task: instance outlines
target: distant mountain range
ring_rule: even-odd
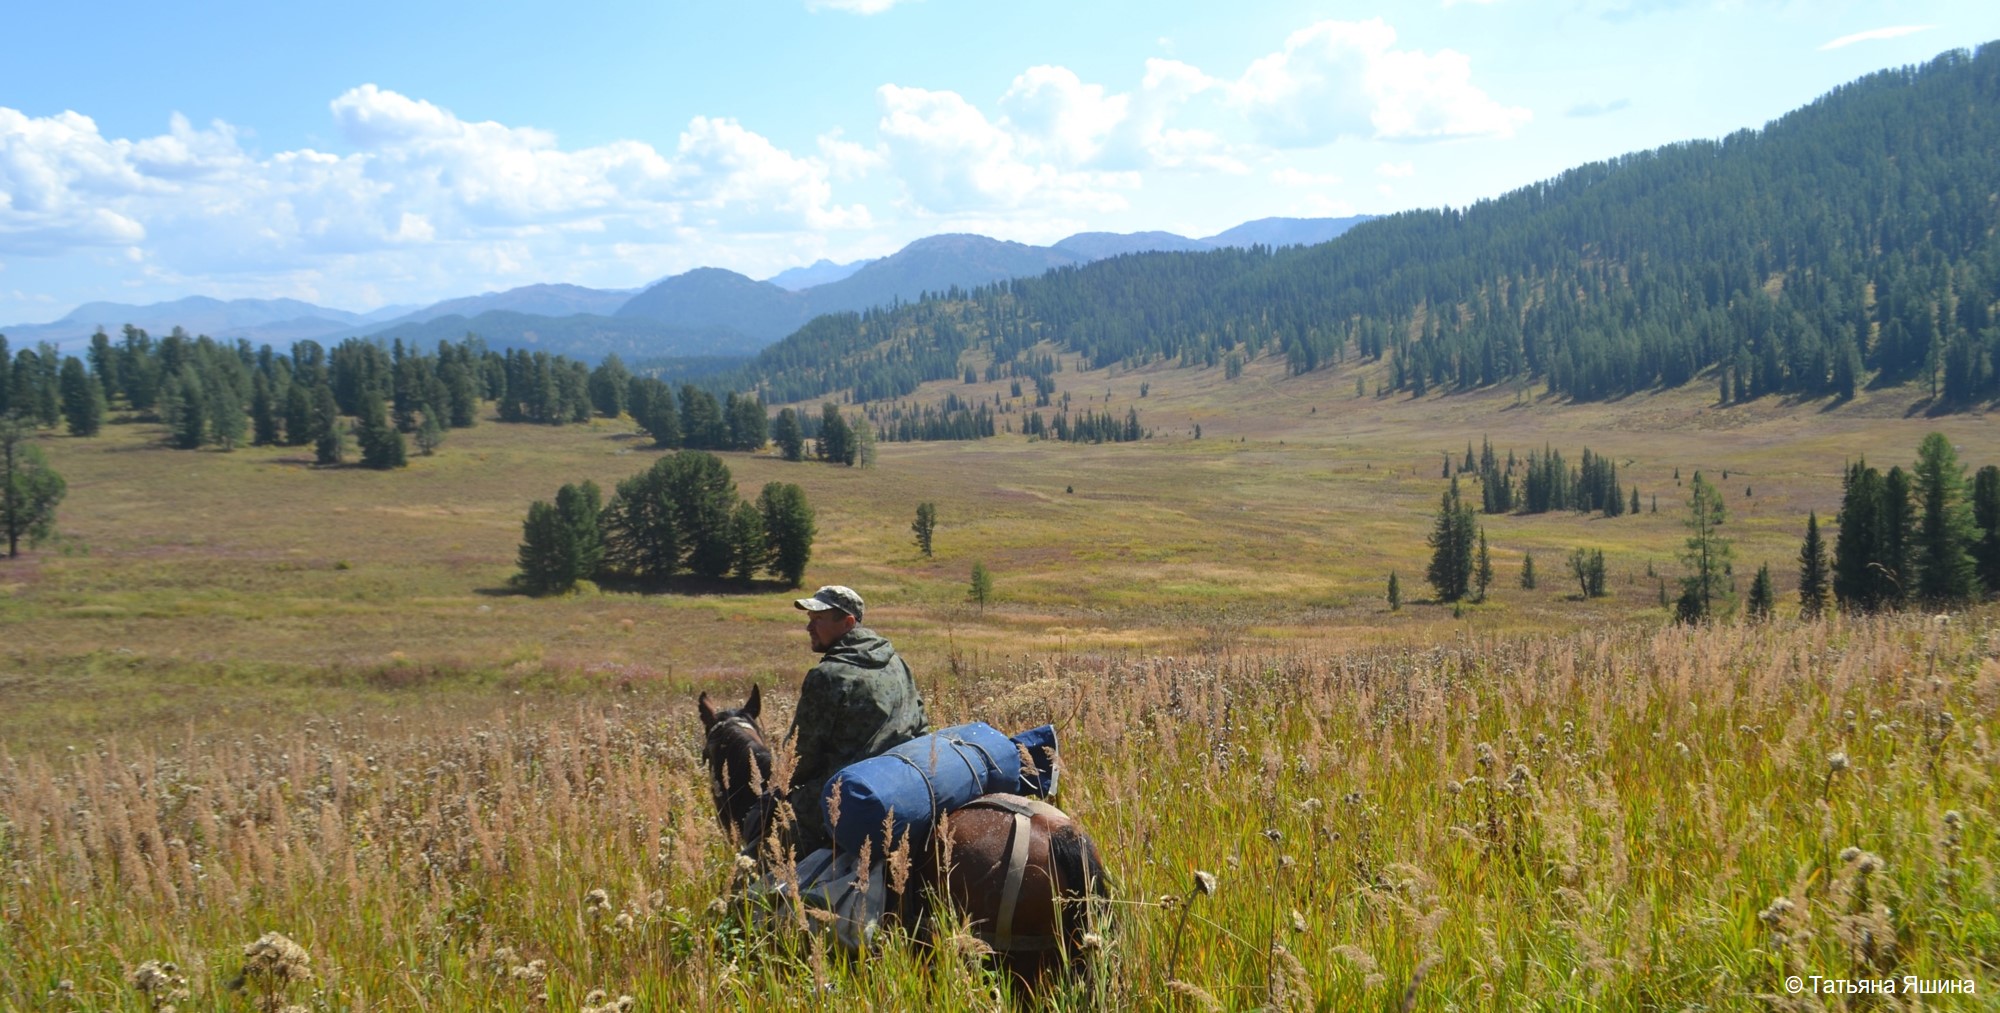
[[[475,333],[495,348],[526,347],[594,361],[614,352],[626,358],[708,355],[749,355],[783,338],[815,316],[914,301],[924,293],[965,289],[1133,253],[1210,250],[1226,247],[1311,245],[1331,240],[1370,216],[1314,219],[1266,218],[1197,240],[1166,232],[1076,234],[1045,248],[962,233],[921,238],[889,257],[838,264],[825,260],[760,281],[720,268],[698,268],[638,290],[602,290],[567,284],[541,284],[448,300],[421,308],[393,305],[363,315],[289,299],[224,301],[200,296],[144,306],[102,302],[87,303],[54,323],[0,327],[15,347],[49,340],[74,353],[99,326],[115,336],[128,323],[160,335],[179,325],[189,333],[282,346],[306,338],[332,344],[351,336],[399,338],[425,346]]]

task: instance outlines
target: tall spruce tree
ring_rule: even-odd
[[[1473,581],[1476,601],[1483,602],[1494,576],[1486,535],[1482,524],[1478,530],[1477,548],[1474,566]]]
[[[772,433],[772,440],[780,450],[784,460],[797,462],[803,459],[804,443],[803,431],[796,411],[788,407],[780,412],[773,426]]]
[[[580,576],[573,530],[564,521],[556,507],[547,501],[535,501],[530,506],[523,524],[522,540],[517,553],[517,572],[514,583],[527,593],[535,596],[564,593],[572,589]]]
[[[1932,432],[1921,441],[1914,471],[1914,495],[1919,507],[1915,547],[1918,597],[1931,606],[1959,604],[1971,600],[1979,587],[1978,574],[1971,551],[1977,540],[1973,513],[1966,491],[1966,475],[1949,440],[1941,433]]]
[[[334,393],[328,384],[322,383],[316,386],[313,392],[310,436],[315,448],[316,463],[323,466],[338,465],[345,461],[345,437]]]
[[[360,447],[362,466],[382,470],[407,467],[407,452],[402,433],[390,422],[386,407],[380,394],[370,389],[362,396],[360,417],[357,428],[357,441]]]
[[[105,413],[105,398],[96,380],[89,375],[81,360],[71,355],[65,359],[61,370],[60,381],[63,416],[71,435],[87,437],[97,435],[103,424]]]
[[[772,482],[765,485],[758,498],[758,505],[764,516],[765,530],[770,543],[771,570],[791,587],[799,587],[810,558],[815,529],[815,517],[802,489],[797,484]]]
[[[761,510],[752,501],[741,501],[736,506],[730,519],[730,536],[733,553],[731,573],[736,580],[747,583],[753,580],[757,572],[769,565],[772,553]]]
[[[1974,553],[1983,590],[1988,594],[2000,593],[2000,466],[1986,465],[1977,472],[1973,484],[1973,511],[1978,540]]]
[[[1455,476],[1441,498],[1439,511],[1431,534],[1427,540],[1433,554],[1426,572],[1427,579],[1442,602],[1456,602],[1467,596],[1473,572],[1476,523],[1472,509],[1462,501],[1458,483]]]
[[[926,559],[933,557],[933,539],[937,524],[937,514],[935,504],[929,501],[918,503],[912,527],[915,542]]]
[[[1815,512],[1810,512],[1808,524],[1799,557],[1800,566],[1799,593],[1801,619],[1818,619],[1826,608],[1829,589],[1828,567],[1825,546],[1820,533]]]
[[[1721,535],[1720,528],[1727,517],[1721,493],[1697,471],[1692,477],[1689,504],[1690,514],[1685,523],[1689,533],[1681,558],[1690,573],[1682,579],[1683,592],[1680,601],[1680,616],[1684,621],[1697,622],[1721,615],[1731,593],[1727,573],[1732,552],[1729,540]]]

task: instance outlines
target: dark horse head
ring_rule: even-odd
[[[761,707],[760,689],[754,685],[742,707],[717,711],[703,692],[698,699],[699,714],[705,730],[703,758],[708,770],[712,797],[720,820],[739,842],[753,841],[762,830],[762,800],[768,788],[772,769],[772,753],[758,719]]]

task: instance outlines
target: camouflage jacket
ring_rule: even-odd
[[[909,669],[886,639],[858,625],[829,649],[804,679],[789,736],[794,740],[797,760],[788,793],[796,821],[794,844],[799,855],[828,844],[819,802],[826,781],[845,766],[881,753],[929,731],[923,700]]]

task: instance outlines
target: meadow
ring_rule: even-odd
[[[1786,993],[1788,974],[1976,981],[1977,997],[1929,997],[1932,1006],[1991,1003],[2000,948],[1992,827],[2000,650],[1991,606],[1955,615],[1798,623],[1789,600],[1807,510],[1831,522],[1846,460],[1907,464],[1925,431],[1949,434],[1969,465],[2000,462],[2000,439],[1980,416],[1911,417],[1907,392],[1881,392],[1839,409],[1773,400],[1715,410],[1704,388],[1573,406],[1510,390],[1419,401],[1356,395],[1352,372],[1297,378],[1257,361],[1231,382],[1215,371],[1065,374],[1064,386],[1102,411],[1136,406],[1154,438],[1134,445],[886,444],[867,470],[725,454],[741,490],[798,481],[819,512],[808,585],[850,583],[917,669],[936,721],[1057,722],[1069,771],[1063,803],[1097,836],[1120,890],[1093,977],[1051,997],[1065,1008],[1840,1008],[1852,1000]],[[724,902],[734,867],[697,773],[696,691],[737,699],[757,682],[779,729],[809,655],[789,591],[772,584],[529,599],[506,590],[526,504],[585,477],[608,489],[658,456],[622,421],[579,427],[478,425],[400,473],[315,469],[295,450],[171,451],[148,423],[115,424],[99,439],[41,438],[69,484],[60,545],[0,565],[0,1004],[12,1008],[576,1009],[632,996],[639,1009],[992,1007],[997,979],[957,956],[925,960],[901,940],[861,963],[749,925]],[[1424,540],[1442,488],[1441,461],[1485,437],[1500,449],[1607,453],[1658,513],[1484,517],[1499,575],[1488,601],[1462,610],[1423,601]],[[1676,579],[1688,477],[1698,468],[1726,492],[1740,588],[1769,561],[1785,602],[1774,624],[1670,628],[1656,586]],[[1572,547],[1606,550],[1611,595],[1582,601],[1561,566]],[[938,503],[937,558],[919,556],[908,527],[918,501]],[[973,561],[994,572],[997,600],[980,610],[964,601]],[[1524,552],[1535,554],[1540,587],[1516,586]],[[1382,592],[1393,569],[1408,603],[1391,613]],[[245,975],[245,946],[278,931]]]

